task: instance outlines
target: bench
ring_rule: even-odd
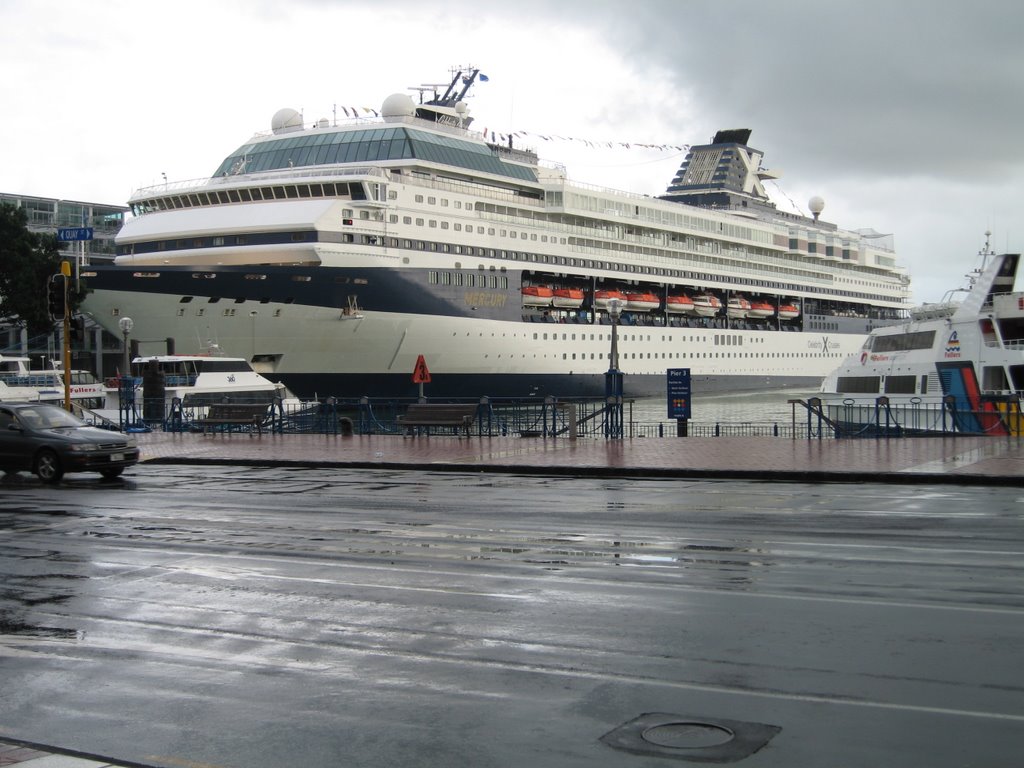
[[[249,426],[251,437],[253,426],[262,435],[262,425],[267,415],[268,403],[214,403],[209,406],[206,415],[194,422],[197,426],[202,426],[205,433],[218,426],[228,427],[228,432],[232,426]]]
[[[400,427],[407,428],[412,432],[412,427],[450,427],[461,428],[465,431],[466,437],[469,437],[469,429],[476,415],[478,404],[413,403],[409,405],[404,415],[398,417],[397,421]]]

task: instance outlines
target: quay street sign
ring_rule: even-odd
[[[93,239],[94,229],[91,227],[73,227],[69,228],[58,228],[57,233],[57,241],[64,242],[85,241]]]

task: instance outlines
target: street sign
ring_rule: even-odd
[[[668,418],[673,419],[691,419],[691,383],[690,368],[667,369]]]
[[[69,242],[91,240],[93,239],[94,229],[91,227],[83,227],[75,228],[58,228],[57,233],[57,239],[61,242]]]
[[[431,383],[431,376],[426,364],[425,359],[423,355],[419,355],[417,359],[412,378],[413,383],[418,384]]]

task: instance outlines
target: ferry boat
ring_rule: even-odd
[[[54,363],[50,369],[32,369],[29,356],[0,354],[0,401],[41,401],[62,404],[65,398],[64,376],[61,367]],[[105,396],[103,383],[98,380],[88,371],[72,370],[68,388],[72,403],[90,408],[102,405]]]
[[[137,340],[215,335],[228,348],[253,349],[250,363],[300,396],[416,395],[412,377],[421,355],[432,373],[427,396],[568,396],[604,394],[612,331],[608,296],[645,295],[644,307],[625,308],[615,326],[627,397],[665,393],[666,368],[690,368],[695,391],[814,386],[874,328],[898,320],[906,305],[910,279],[896,261],[890,235],[840,228],[819,218],[823,203],[812,199],[812,217],[781,211],[771,202],[763,183],[775,175],[761,166],[763,153],[749,145],[749,129],[719,131],[709,144],[693,146],[665,194],[657,198],[571,182],[562,166],[544,161],[512,137],[477,130],[464,100],[480,71],[455,69],[449,85],[415,99],[403,93],[386,97],[378,117],[307,122],[293,109],[275,113],[269,133],[257,134],[226,156],[210,178],[141,188],[129,199],[132,215],[117,236],[114,264],[94,262],[82,271],[89,291],[82,308],[114,335],[120,318],[132,317]],[[770,318],[730,317],[725,309],[734,294],[800,310],[795,316],[776,313]],[[556,290],[581,287],[586,297],[578,306],[554,301]],[[692,296],[694,310],[680,311],[667,297]]]
[[[207,352],[196,354],[162,354],[142,356],[132,359],[132,374],[129,380],[136,403],[156,399],[159,403],[161,412],[166,411],[167,406],[177,398],[183,407],[205,407],[213,403],[229,402],[270,404],[276,400],[295,402],[293,397],[283,384],[273,382],[254,370],[250,362],[244,358],[224,356],[218,346],[212,345]],[[124,401],[124,380],[111,378],[107,383],[105,409],[119,409]]]
[[[987,244],[981,253],[982,267],[972,273],[966,297],[961,301],[948,300],[913,308],[904,324],[873,330],[857,353],[849,357],[823,381],[820,399],[824,415],[843,432],[884,429],[909,433],[956,432],[999,434],[1021,434],[1020,399],[1024,389],[1024,292],[1013,292],[1021,255],[991,253]]]

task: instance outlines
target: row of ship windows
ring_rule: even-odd
[[[843,354],[820,352],[774,353],[730,353],[726,352],[666,353],[633,353],[619,352],[619,358],[623,360],[641,360],[674,359],[678,360],[717,359],[804,359],[828,357],[835,358],[843,358]],[[562,353],[561,360],[603,360],[609,358],[609,353],[573,353]],[[546,353],[542,358],[547,358]]]
[[[713,334],[713,342],[714,346],[743,346],[743,337],[738,334]],[[669,336],[662,335],[660,339],[662,343],[697,343],[708,344],[709,336],[683,336],[679,339]],[[639,342],[652,342],[652,335],[618,333],[617,337],[620,341],[632,343]],[[579,335],[579,341],[587,341],[588,334],[582,333],[550,333],[551,340],[576,341]],[[601,341],[610,340],[610,335],[590,333],[589,341]],[[549,334],[533,332],[533,340],[549,340]],[[752,344],[765,343],[765,339],[749,339]]]

